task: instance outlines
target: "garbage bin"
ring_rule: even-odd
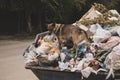
[[[98,72],[98,74],[97,75],[93,73],[91,73],[91,75],[87,78],[83,78],[81,72],[80,71],[72,72],[68,70],[62,71],[59,70],[58,67],[53,67],[47,66],[43,67],[36,65],[37,66],[27,65],[25,67],[26,69],[30,69],[38,78],[40,80],[105,80],[105,79],[108,74],[107,72]],[[120,70],[118,70],[114,72],[115,74],[115,78],[113,79],[112,76],[107,80],[111,80],[120,80]],[[36,44],[37,41],[41,35],[43,36],[49,33],[49,31],[46,32],[37,34],[37,35],[33,43]]]
[[[93,73],[91,73],[91,74],[87,79],[83,78],[80,71],[76,72],[64,71],[60,71],[60,70],[53,67],[47,67],[33,66],[25,66],[26,69],[30,69],[38,78],[40,80],[105,80],[106,77],[108,73],[106,72],[98,72],[98,74],[97,75]],[[107,80],[120,80],[120,71],[116,71],[115,74],[115,78],[114,79],[111,77]]]

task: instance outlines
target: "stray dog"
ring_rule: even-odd
[[[90,41],[89,40],[89,38],[86,32],[78,27],[79,26],[75,26],[71,24],[68,24],[64,25],[66,24],[61,24],[51,23],[50,25],[49,23],[47,27],[51,34],[52,34],[52,33],[57,35],[58,39],[60,44],[69,40],[72,40],[73,42],[73,48],[76,49],[76,55],[77,57],[77,53],[78,49],[77,44],[84,40]]]

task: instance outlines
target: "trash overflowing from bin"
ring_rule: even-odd
[[[97,72],[101,71],[108,72],[109,72],[105,79],[107,79],[112,75],[113,78],[114,76],[114,70],[120,70],[120,14],[115,10],[107,10],[106,7],[101,4],[94,4],[88,12],[78,21],[75,22],[77,23],[71,24],[78,27],[87,33],[91,41],[84,40],[80,41],[78,45],[77,43],[77,51],[73,46],[74,41],[70,40],[64,40],[61,42],[59,42],[59,38],[60,39],[55,33],[48,32],[47,34],[43,35],[39,35],[34,43],[29,46],[25,51],[23,57],[24,55],[26,65],[35,65],[45,67],[49,67],[49,66],[53,67],[57,67],[60,71],[68,70],[72,72],[79,71],[80,71],[83,77],[88,78],[91,73],[95,73],[97,76]],[[89,35],[88,31],[89,31],[91,35]],[[61,32],[62,32],[61,28],[60,31]]]

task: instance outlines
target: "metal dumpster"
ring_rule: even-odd
[[[106,77],[108,73],[106,72],[98,72],[98,74],[97,75],[93,73],[91,73],[91,74],[87,79],[82,77],[82,75],[80,71],[72,72],[67,70],[63,71],[61,71],[57,68],[59,67],[54,67],[46,66],[48,67],[34,66],[26,65],[25,67],[26,69],[30,69],[38,78],[40,80],[105,80]],[[120,80],[120,70],[118,71],[113,72],[115,73],[115,78],[113,79],[112,76],[107,80],[109,80]],[[43,36],[49,33],[48,31],[43,33],[37,34],[37,35],[33,43],[36,44],[36,43],[38,39],[41,35]]]
[[[93,73],[86,79],[84,78],[82,78],[82,76],[80,72],[76,72],[64,71],[60,71],[60,70],[53,67],[47,67],[33,66],[25,66],[26,69],[30,69],[38,78],[40,80],[105,80],[106,77],[108,73],[104,72],[98,72],[98,74],[97,75]],[[115,78],[114,79],[111,77],[107,80],[120,80],[120,71],[116,71],[115,74]]]

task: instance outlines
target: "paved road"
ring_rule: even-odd
[[[28,40],[16,41],[8,40],[10,41],[6,40],[0,40],[0,80],[38,80],[35,75],[30,71],[32,70],[27,70],[23,67],[25,67],[24,60],[23,55],[22,57],[23,52],[27,47],[29,45],[32,43],[32,40]]]

